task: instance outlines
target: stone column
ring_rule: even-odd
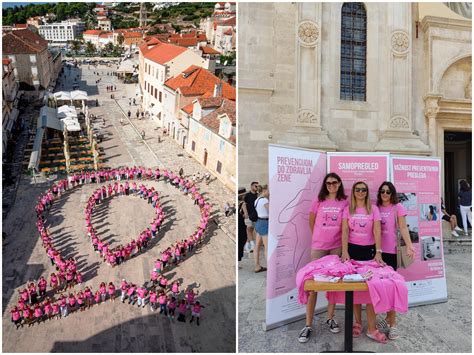
[[[422,141],[420,136],[413,133],[411,112],[412,98],[412,13],[412,3],[388,3],[386,4],[388,33],[389,38],[386,38],[389,48],[389,66],[388,70],[389,80],[389,115],[385,124],[383,136],[374,149],[388,151],[396,153],[430,154],[430,149]]]
[[[312,148],[327,150],[335,150],[336,146],[329,138],[326,131],[321,127],[321,43],[322,3],[298,3],[297,17],[296,42],[296,113],[294,126],[284,133],[280,140],[280,143]]]
[[[436,118],[439,111],[439,107],[438,103],[442,96],[434,94],[429,94],[424,97],[425,107],[424,111],[425,117],[427,121],[429,146],[431,151],[431,155],[438,156],[437,150],[438,146],[438,134]]]

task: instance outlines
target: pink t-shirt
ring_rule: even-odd
[[[387,253],[396,254],[397,242],[397,227],[396,218],[407,215],[406,210],[402,204],[399,203],[394,206],[390,204],[388,207],[379,206],[381,221],[381,228],[382,252]]]
[[[366,208],[356,208],[356,209],[353,215],[350,215],[349,210],[349,206],[345,207],[343,214],[343,218],[348,219],[349,231],[349,237],[348,239],[349,243],[363,246],[370,245],[374,245],[375,241],[373,231],[373,227],[374,221],[380,221],[380,214],[379,210],[377,206],[373,205],[371,213],[367,214]]]
[[[320,201],[316,198],[313,202],[310,211],[316,215],[312,238],[312,243],[311,248],[318,250],[329,250],[339,248],[342,246],[342,214],[344,209],[348,204],[347,200],[328,200]]]

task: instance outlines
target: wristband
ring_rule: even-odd
[[[376,252],[376,253],[380,253],[380,255],[383,251],[381,249],[377,249]]]

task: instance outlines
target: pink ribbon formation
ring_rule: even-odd
[[[109,299],[115,301],[118,289],[112,280],[107,284],[103,281],[95,292],[89,286],[75,293],[64,294],[68,288],[73,289],[75,285],[82,285],[83,277],[74,258],[65,259],[56,248],[54,239],[46,225],[46,217],[54,202],[60,199],[62,194],[89,183],[95,183],[100,185],[89,198],[85,210],[87,234],[95,252],[110,266],[115,267],[146,250],[150,241],[160,237],[160,229],[165,219],[165,213],[160,203],[159,192],[153,187],[148,187],[142,183],[138,185],[136,181],[159,181],[162,176],[164,181],[169,183],[193,199],[201,212],[200,224],[190,236],[167,247],[156,261],[149,280],[139,287],[134,283],[122,279],[120,286],[122,303],[128,297],[130,303],[137,301],[138,305],[144,307],[147,300],[154,311],[158,302],[163,313],[163,304],[168,305],[169,311],[173,314],[176,307],[181,314],[191,307],[194,314],[199,314],[201,306],[195,299],[196,293],[189,287],[185,295],[186,299],[178,300],[180,283],[173,281],[170,288],[173,297],[166,296],[169,281],[163,274],[165,269],[169,271],[192,254],[194,250],[201,244],[207,227],[211,207],[199,192],[195,183],[173,173],[172,171],[139,167],[124,167],[122,168],[76,173],[55,183],[44,194],[40,195],[36,206],[37,220],[36,224],[42,244],[56,271],[50,275],[49,290],[47,280],[42,275],[37,283],[29,282],[19,293],[18,303],[11,309],[12,321],[18,328],[26,323],[30,326],[36,322],[40,323],[48,319],[65,317],[71,312],[88,309],[95,304],[100,304]],[[155,213],[151,224],[134,239],[127,243],[112,248],[109,244],[101,239],[92,223],[92,216],[97,207],[108,199],[130,195],[146,199],[154,209]],[[161,293],[155,292],[155,285],[161,286]]]

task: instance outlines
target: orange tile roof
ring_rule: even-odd
[[[194,105],[195,104],[191,103],[187,105],[182,108],[182,110],[188,114],[192,114],[193,113],[193,109]]]
[[[108,38],[112,36],[113,35],[112,32],[104,32],[100,34],[99,37],[102,38]]]
[[[33,54],[39,53],[47,49],[48,45],[47,41],[37,34],[27,29],[25,30],[18,30],[5,34],[2,38],[2,54]]]
[[[216,50],[211,47],[207,46],[203,46],[205,47],[201,47],[201,49],[204,55],[205,54],[221,54],[220,52]]]
[[[27,29],[28,27],[28,25],[26,24],[14,24],[14,27],[17,28]]]
[[[218,117],[223,114],[227,114],[230,120],[232,125],[236,125],[236,105],[234,101],[232,101],[225,99],[221,99],[220,103],[217,109],[208,114],[201,119],[200,122],[202,125],[206,126],[216,133],[218,133],[219,129],[220,121]]]
[[[220,83],[220,79],[207,70],[198,66],[192,65],[181,73],[172,78],[168,79],[165,83],[166,86],[176,91],[179,89],[182,94],[186,96],[200,96],[209,92],[212,93],[216,84]],[[222,96],[231,100],[236,100],[236,89],[227,83],[222,82]]]
[[[126,32],[122,35],[124,35],[124,38],[142,38],[142,33],[136,32]]]
[[[100,30],[86,30],[88,31],[84,31],[83,34],[84,35],[99,35],[103,32]]]
[[[233,17],[220,22],[220,25],[223,26],[236,26],[236,18],[235,16]]]
[[[186,47],[195,46],[197,45],[198,41],[198,39],[196,38],[171,38],[171,37],[167,40],[171,43],[177,44],[177,45]]]
[[[167,43],[161,42],[157,44],[152,48],[143,53],[145,58],[151,60],[160,64],[164,64],[175,58],[187,50],[186,48]]]

